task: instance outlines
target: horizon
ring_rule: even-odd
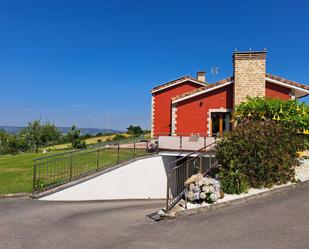
[[[171,2],[155,1],[118,1],[108,2],[94,1],[90,4],[85,1],[16,1],[1,1],[0,6],[0,25],[2,54],[0,60],[0,78],[3,92],[0,103],[0,126],[25,126],[34,119],[53,122],[57,127],[69,127],[74,124],[80,128],[90,128],[124,130],[130,125],[139,125],[144,129],[150,129],[151,109],[151,96],[150,91],[153,87],[188,74],[194,77],[197,71],[207,71],[207,79],[210,83],[232,75],[232,55],[235,49],[239,51],[267,49],[267,72],[279,76],[308,85],[309,79],[307,72],[309,52],[309,2],[302,0],[278,3],[264,0],[248,4],[247,1],[221,1],[220,3],[200,1],[190,4],[184,1]],[[211,75],[211,67],[219,67],[219,75]],[[284,13],[273,18],[270,13]],[[300,100],[309,103],[309,96]],[[242,15],[237,14],[240,10]]]
[[[105,130],[118,131],[122,131],[120,130],[110,129],[106,128],[90,127],[77,127],[76,125],[77,128],[82,129],[92,129]],[[0,131],[1,129],[1,128],[5,127],[16,128],[25,128],[28,126],[26,125],[22,126],[6,125],[0,125]],[[55,124],[54,124],[56,128],[72,128],[70,127],[74,126],[74,124],[70,126],[58,126]]]

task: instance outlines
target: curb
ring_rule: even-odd
[[[309,188],[309,180],[306,180],[306,181],[286,186],[280,187],[264,192],[256,194],[242,198],[229,201],[221,203],[213,204],[206,206],[191,209],[183,210],[174,210],[173,212],[173,208],[170,212],[164,214],[160,214],[162,219],[174,219],[182,217],[190,216],[199,214],[213,211],[228,207],[234,206],[246,203],[255,200],[267,197],[274,194],[279,193],[285,193],[300,187],[308,186]],[[174,209],[176,208],[175,206]]]
[[[6,194],[0,195],[0,199],[4,199],[8,198],[6,199],[13,198],[27,198],[31,195],[28,193],[12,193],[10,194]]]

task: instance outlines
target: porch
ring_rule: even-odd
[[[196,151],[211,144],[212,144],[216,141],[216,137],[212,136],[208,136],[207,134],[180,134],[174,135],[162,134],[158,136],[158,147],[159,151]]]

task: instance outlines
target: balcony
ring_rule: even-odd
[[[160,151],[164,150],[175,151],[195,151],[215,142],[216,138],[214,137],[207,136],[206,134],[186,134],[182,135],[176,134],[178,135],[159,135],[158,138],[158,147]]]

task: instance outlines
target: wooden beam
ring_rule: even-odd
[[[219,130],[220,138],[223,134],[223,116],[225,115],[220,114],[219,119]]]

